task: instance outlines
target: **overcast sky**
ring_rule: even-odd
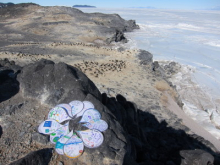
[[[0,2],[6,3],[7,2],[19,3],[26,2],[31,2],[39,4],[43,6],[54,6],[59,5],[68,6],[72,6],[77,4],[82,5],[92,5],[98,7],[120,8],[133,7],[151,7],[167,9],[207,9],[212,8],[218,6],[220,6],[220,0],[108,0],[110,1],[102,0],[0,0]]]

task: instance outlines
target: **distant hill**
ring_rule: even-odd
[[[83,5],[75,5],[72,7],[83,8],[97,8],[95,6]]]
[[[0,1],[0,8],[2,8],[14,5],[15,4],[10,2],[8,3],[1,3]]]
[[[211,10],[220,10],[220,6],[216,6],[216,7],[211,8]]]
[[[154,7],[149,6],[145,7],[131,7],[134,8],[147,9],[157,9]]]

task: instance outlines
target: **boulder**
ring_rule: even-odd
[[[184,150],[180,151],[180,154],[182,157],[181,165],[210,165],[214,164],[214,158],[211,154],[204,151],[204,150],[197,149],[195,150]]]
[[[120,124],[116,119],[115,115],[107,108],[101,102],[102,98],[100,92],[89,78],[77,69],[73,67],[63,63],[59,63],[55,64],[54,62],[46,60],[42,60],[40,61],[23,67],[20,74],[18,75],[18,79],[20,86],[21,92],[24,98],[29,99],[29,98],[37,100],[43,104],[50,106],[51,108],[61,103],[68,103],[73,100],[90,101],[94,104],[96,109],[101,113],[102,119],[108,123],[108,129],[103,132],[104,137],[104,141],[102,145],[95,149],[90,149],[85,147],[83,155],[78,158],[73,160],[78,162],[78,164],[95,164],[99,165],[108,164],[123,164],[125,157],[128,161],[132,162],[131,153],[132,155],[131,147],[122,126]],[[44,145],[46,149],[49,147],[48,138],[36,132],[32,134],[32,140],[39,144]],[[65,165],[65,156],[62,156],[61,159]],[[37,121],[42,120],[36,116]]]
[[[140,60],[140,64],[143,65],[152,65],[153,61],[153,55],[149,52],[144,50],[140,50],[139,54],[138,55],[138,59]]]
[[[112,42],[120,42],[127,43],[127,39],[125,37],[123,32],[118,30],[116,30],[116,33],[110,38],[106,39],[106,43],[109,44]]]
[[[26,96],[40,100],[41,102],[49,105],[54,106],[60,103],[66,103],[71,102],[73,98],[76,100],[83,100],[89,92],[91,94],[95,97],[101,99],[101,95],[100,93],[91,80],[89,80],[87,76],[77,69],[73,67],[66,64],[62,63],[55,64],[54,62],[46,60],[41,60],[33,64],[30,64],[24,67],[18,77],[18,80],[20,84],[20,87],[24,96]]]

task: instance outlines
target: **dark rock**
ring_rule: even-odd
[[[125,31],[132,31],[134,29],[139,29],[140,28],[139,25],[137,25],[135,20],[128,20],[128,22],[126,22],[130,25],[126,27],[128,28],[125,29]],[[131,29],[128,29],[129,28]]]
[[[106,41],[108,45],[109,44],[112,42],[118,42],[127,43],[127,39],[125,37],[123,32],[118,30],[116,30],[116,32],[110,39],[109,37]]]
[[[23,104],[18,104],[20,105],[9,105],[4,108],[5,109],[0,109],[0,115],[11,115],[17,112],[15,111],[21,108]]]
[[[168,77],[173,75],[179,72],[180,71],[181,65],[175,62],[171,62],[168,64],[161,67],[164,69],[164,70],[167,76]]]
[[[6,57],[4,60],[0,60],[0,71],[5,70],[13,70],[15,76],[14,77],[19,73],[22,68],[23,67],[21,67],[17,65],[16,66],[14,61],[9,61]],[[13,76],[11,75],[10,75],[11,77]]]
[[[22,91],[24,96],[32,97],[33,98],[38,99],[43,103],[54,106],[54,105],[65,102],[67,103],[73,100],[83,100],[89,92],[96,97],[101,99],[101,94],[95,86],[93,82],[86,77],[82,72],[75,68],[66,64],[62,63],[55,64],[54,62],[46,60],[42,60],[36,63],[28,65],[22,69],[21,73],[18,77]]]
[[[155,61],[153,64],[153,71],[156,71],[160,66],[158,62],[159,61]]]
[[[10,138],[6,138],[5,141],[5,145],[10,146],[11,144],[11,139]]]
[[[25,157],[18,160],[10,164],[11,165],[48,165],[52,156],[52,149],[48,148],[47,148],[45,149],[44,149],[36,151],[30,153],[26,156]]]
[[[182,157],[181,165],[210,165],[214,164],[214,158],[211,154],[204,151],[204,150],[197,149],[195,150],[184,150],[180,151],[180,154]]]
[[[34,141],[42,145],[47,145],[49,142],[49,136],[41,134],[37,132],[36,132],[32,134],[32,141]]]
[[[149,52],[144,50],[140,50],[140,53],[138,55],[139,61],[140,59],[140,64],[143,65],[150,65],[151,66],[153,62],[153,55]]]

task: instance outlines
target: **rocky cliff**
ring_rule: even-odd
[[[2,8],[12,6],[15,4],[13,3],[1,3],[0,1],[0,8]]]
[[[30,41],[55,41],[59,38],[60,41],[70,42],[74,41],[83,42],[91,42],[102,41],[105,43],[106,39],[111,38],[116,35],[117,36],[119,31],[121,36],[124,32],[128,32],[138,28],[140,28],[136,25],[134,20],[127,21],[123,19],[117,14],[112,14],[110,15],[98,13],[87,14],[75,8],[67,7],[43,7],[35,4],[29,3],[31,4],[19,4],[5,8],[0,9],[1,34],[1,38],[8,42]],[[119,37],[114,41],[120,41]],[[6,33],[10,37],[5,36]]]

